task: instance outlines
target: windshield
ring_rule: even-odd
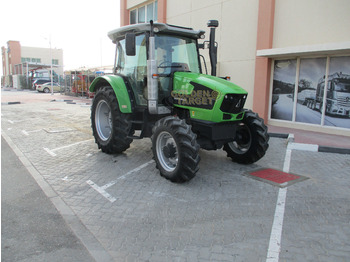
[[[158,93],[159,103],[163,103],[164,99],[170,96],[171,90],[171,73],[178,71],[189,71],[197,73],[200,73],[200,70],[197,51],[197,45],[196,40],[184,37],[177,37],[165,35],[155,35],[155,54],[157,62],[157,66],[159,75],[158,84]],[[124,39],[117,42],[115,62],[115,73],[127,78],[132,88],[137,105],[147,105],[148,94],[147,87],[147,39],[145,34],[136,35],[135,42],[136,55],[132,56],[128,56],[126,53],[126,40]]]
[[[350,81],[345,82],[341,81],[336,81],[334,84],[334,90],[340,92],[345,92],[350,93]]]
[[[197,49],[196,40],[184,37],[177,37],[165,35],[156,35],[155,40],[156,53],[156,57],[158,68],[160,74],[169,74],[176,71],[190,71],[196,73],[200,73],[200,69],[199,65]]]

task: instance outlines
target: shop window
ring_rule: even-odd
[[[143,23],[151,21],[149,20],[157,21],[158,3],[158,1],[154,1],[156,2],[153,2],[130,11],[130,24]]]
[[[149,21],[154,19],[154,8],[153,3],[148,5],[147,6],[147,17],[146,21]]]
[[[329,71],[326,101],[325,114],[326,112],[324,124],[328,126],[335,126],[339,127],[350,128],[350,57],[334,57],[330,58]]]
[[[145,18],[146,12],[145,6],[141,7],[138,9],[138,23],[143,23],[145,22]]]
[[[323,101],[324,91],[324,78],[326,70],[326,58],[313,58],[311,59],[300,59],[300,71],[299,76],[297,97],[296,112],[296,121],[300,122],[316,124],[321,124],[322,116],[322,111],[320,107],[321,103],[313,103],[314,100]],[[319,110],[314,110],[318,107]],[[313,109],[312,111],[308,109]]]
[[[292,121],[293,117],[293,105],[295,89],[296,69],[297,60],[278,60],[280,61],[275,61],[274,68],[273,86],[272,95],[272,99],[271,118],[275,119],[286,120]]]
[[[350,56],[344,56],[340,57],[300,58],[289,60],[275,60],[274,65],[271,106],[271,119],[281,120],[326,126],[346,128],[350,128]]]
[[[41,58],[28,58],[22,57],[21,60],[22,63],[28,62],[37,63],[41,63]]]
[[[137,9],[130,11],[130,24],[136,24],[137,22]]]

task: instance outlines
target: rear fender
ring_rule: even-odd
[[[94,79],[89,88],[90,93],[91,92],[95,92],[101,87],[107,86],[111,86],[113,89],[115,93],[116,97],[118,101],[120,111],[123,113],[132,113],[132,109],[130,100],[126,85],[122,77],[121,76],[113,75],[104,75],[106,76],[101,76]]]

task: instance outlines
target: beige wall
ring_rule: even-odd
[[[350,32],[349,28],[350,22],[350,0],[295,0],[278,0],[275,5],[275,12],[274,35],[273,48],[280,48],[294,46],[320,44],[338,42],[345,42],[350,41]]]
[[[148,1],[149,0],[128,0],[127,3],[127,9],[130,9],[135,7],[139,5]]]
[[[247,90],[250,94],[247,101],[246,107],[252,108],[253,98],[255,64],[256,44],[257,28],[258,10],[259,0],[246,0],[242,1],[234,0],[194,0],[190,1],[186,0],[167,0],[167,23],[177,25],[201,29],[206,31],[206,40],[209,40],[209,35],[210,29],[206,27],[207,21],[212,19],[219,20],[219,26],[216,31],[216,39],[219,45],[218,52],[218,76],[231,76],[231,81]],[[209,59],[206,59],[209,73],[210,69]],[[208,50],[201,50],[201,54],[208,53]]]
[[[206,40],[209,40],[209,30],[206,25],[207,21],[213,19],[219,20],[219,27],[216,32],[216,39],[219,44],[218,55],[218,76],[231,76],[231,81],[241,86],[249,92],[246,107],[251,108],[267,121],[270,104],[269,100],[271,95],[271,80],[273,60],[288,57],[301,57],[339,55],[350,54],[350,31],[348,27],[350,23],[350,0],[218,0],[157,0],[162,3],[162,9],[158,11],[158,17],[162,14],[166,23],[206,30]],[[121,0],[129,7],[142,4],[147,1],[137,0]],[[210,67],[208,55],[205,55],[209,73]],[[201,50],[201,54],[207,54],[209,50]],[[334,132],[327,129],[323,132]],[[305,123],[305,129],[310,127]]]
[[[41,58],[41,63],[50,65],[51,63],[51,59],[50,48],[44,48],[28,47],[22,46],[21,49],[21,56],[23,57],[36,58]],[[57,49],[53,48],[52,51],[52,59],[58,59],[60,68],[54,68],[54,71],[59,74],[63,74],[63,50],[61,49]]]

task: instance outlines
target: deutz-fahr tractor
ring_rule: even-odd
[[[91,110],[91,118],[93,134],[99,149],[108,154],[117,154],[127,150],[134,139],[151,138],[153,155],[157,168],[162,176],[173,182],[181,183],[191,180],[199,169],[200,158],[199,153],[200,148],[211,150],[223,149],[234,162],[245,164],[253,163],[263,157],[268,147],[269,137],[263,119],[250,110],[243,109],[248,93],[240,87],[230,82],[227,77],[216,77],[217,51],[218,44],[215,40],[215,31],[219,21],[211,20],[207,23],[210,28],[210,40],[199,44],[198,39],[204,39],[205,31],[159,23],[147,23],[124,26],[108,33],[109,38],[116,44],[114,74],[95,78],[90,87],[90,92],[95,92]],[[203,73],[201,63],[207,71],[203,55],[199,55],[199,49],[208,49],[211,67],[211,75]]]

